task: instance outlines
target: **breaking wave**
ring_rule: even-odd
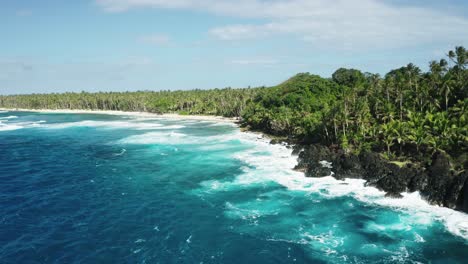
[[[254,185],[261,185],[272,181],[281,185],[292,191],[302,192],[306,195],[310,193],[317,194],[324,198],[351,197],[359,201],[369,204],[389,208],[413,215],[415,223],[421,225],[432,225],[435,220],[443,223],[448,231],[455,235],[463,238],[468,241],[468,214],[446,208],[428,204],[418,193],[403,193],[403,198],[395,198],[385,197],[385,193],[373,187],[365,186],[365,180],[355,179],[338,180],[330,176],[321,178],[306,178],[303,173],[292,170],[297,163],[297,157],[292,155],[292,150],[285,146],[269,144],[268,140],[260,138],[256,134],[239,132],[226,138],[214,136],[205,140],[221,142],[236,138],[253,147],[248,150],[233,154],[233,157],[250,165],[242,167],[244,172],[232,181],[209,180],[200,184],[210,192],[219,191],[236,190]]]

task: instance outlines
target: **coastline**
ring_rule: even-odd
[[[85,114],[97,114],[180,120],[194,120],[232,124],[240,128],[240,132],[251,134],[258,140],[264,140],[273,145],[277,144],[292,150],[292,155],[296,157],[296,164],[293,169],[304,173],[304,177],[311,178],[319,178],[332,175],[336,180],[355,179],[365,180],[365,185],[375,187],[386,193],[386,196],[394,198],[403,198],[403,193],[420,192],[423,198],[427,203],[463,212],[468,214],[468,173],[455,173],[451,169],[447,156],[442,153],[433,156],[432,162],[421,167],[410,164],[399,166],[381,158],[377,153],[371,152],[358,155],[350,155],[338,150],[332,150],[327,146],[320,144],[305,145],[286,139],[278,138],[263,131],[253,130],[247,127],[241,127],[239,119],[218,116],[196,115],[181,115],[174,113],[159,114],[155,113],[102,110],[38,109],[8,108],[0,108],[0,111],[12,111],[42,113]]]
[[[200,115],[182,115],[175,113],[169,113],[161,114],[146,112],[133,112],[125,111],[103,110],[82,110],[78,109],[74,110],[66,109],[32,109],[10,108],[0,108],[0,111],[11,111],[26,112],[45,113],[82,114],[98,114],[115,115],[134,116],[138,117],[159,118],[175,119],[186,120],[191,120],[210,121],[217,122],[236,123],[240,120],[236,118],[224,117],[220,116]]]
[[[320,155],[316,157],[306,157],[294,147],[301,148],[305,146],[296,143],[279,140],[265,132],[239,129],[240,133],[244,134],[249,141],[271,146],[275,161],[285,167],[290,166],[291,171],[287,178],[282,175],[275,176],[269,175],[270,179],[291,190],[322,193],[326,189],[329,196],[350,196],[362,202],[388,208],[410,212],[414,210],[425,218],[431,218],[442,222],[451,233],[466,240],[468,239],[468,227],[465,220],[467,215],[462,211],[428,201],[418,190],[402,192],[400,197],[389,196],[376,184],[368,184],[366,177],[355,177],[347,170],[343,170],[342,165],[339,159],[333,158],[333,154],[322,155],[322,151],[313,151]],[[164,115],[142,112],[104,111],[84,110],[49,110],[27,109],[10,109],[0,108],[0,111],[19,111],[41,113],[92,114],[101,114],[156,118],[170,118],[182,120],[195,120],[238,124],[236,119],[211,116],[188,116],[173,114]],[[307,174],[308,170],[301,167],[301,158],[312,168],[325,172],[324,177],[312,177]],[[330,168],[321,163],[326,160],[330,162]],[[340,175],[343,177],[335,177]]]
[[[269,179],[276,182],[289,190],[316,193],[328,198],[337,197],[351,197],[363,203],[415,215],[414,222],[424,224],[430,221],[437,221],[444,225],[447,231],[468,242],[468,216],[465,212],[431,202],[418,190],[412,190],[402,191],[399,196],[388,195],[380,186],[369,181],[364,176],[358,177],[348,174],[348,170],[343,170],[341,162],[328,156],[319,155],[317,163],[309,164],[326,173],[316,177],[308,175],[308,170],[301,167],[304,157],[298,149],[303,148],[304,145],[277,139],[264,132],[248,130],[241,130],[241,137],[245,137],[251,141],[264,147],[268,147],[275,165],[269,165],[285,168],[289,167],[291,170],[287,176],[274,174],[267,175]],[[241,182],[247,182],[251,179],[247,178]],[[258,165],[254,161],[253,166]]]

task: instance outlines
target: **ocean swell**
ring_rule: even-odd
[[[293,169],[297,163],[297,157],[292,154],[292,150],[283,145],[271,145],[267,139],[259,138],[256,134],[239,132],[226,138],[222,138],[215,136],[205,140],[208,141],[221,143],[232,138],[237,138],[243,142],[252,146],[252,149],[233,154],[233,158],[246,162],[249,166],[242,167],[245,172],[232,181],[219,181],[213,180],[202,183],[202,187],[209,188],[211,192],[218,190],[228,190],[246,188],[253,184],[261,184],[271,181],[275,182],[293,191],[318,194],[325,198],[330,198],[348,196],[365,203],[389,208],[416,216],[411,221],[418,225],[432,225],[434,221],[442,222],[449,232],[464,239],[468,242],[468,214],[446,208],[432,205],[423,200],[418,192],[402,194],[403,198],[396,198],[386,197],[385,193],[373,187],[365,186],[365,180],[359,179],[352,179],[338,180],[330,176],[321,178],[308,178],[301,172],[294,171]]]
[[[240,132],[238,128],[231,128],[228,132],[206,135],[194,135],[184,132],[184,128],[198,124],[215,129],[223,126],[232,127],[232,124],[187,120],[178,120],[177,123],[162,119],[138,118],[122,121],[101,121],[87,120],[76,122],[69,122],[52,124],[44,121],[10,123],[16,116],[3,117],[0,123],[0,131],[9,131],[27,128],[62,129],[77,127],[89,127],[111,129],[121,129],[146,130],[143,134],[132,135],[121,139],[114,143],[125,145],[129,144],[144,145],[162,144],[167,145],[192,145],[200,151],[216,151],[227,150],[226,155],[245,164],[240,168],[242,172],[233,179],[212,179],[203,181],[195,192],[199,194],[215,194],[219,192],[239,191],[273,183],[278,184],[293,192],[300,193],[304,196],[312,194],[317,195],[324,199],[333,199],[339,197],[350,197],[361,202],[376,206],[388,208],[416,216],[406,219],[416,225],[429,226],[436,222],[442,223],[449,232],[468,241],[468,215],[449,209],[431,205],[424,201],[418,193],[403,193],[401,199],[385,197],[385,193],[373,187],[365,186],[365,181],[360,179],[350,179],[338,180],[330,176],[321,178],[305,178],[304,173],[293,170],[297,163],[297,157],[292,154],[292,150],[286,146],[278,144],[274,145],[270,144],[268,139],[253,133]],[[239,208],[255,206],[255,203],[242,205],[226,203],[227,216],[232,216],[238,215]],[[247,218],[255,218],[263,214],[278,213],[271,206],[271,211],[247,211]],[[332,165],[324,162],[324,167]]]
[[[263,149],[269,149],[275,162],[269,162],[248,154],[241,157],[246,161],[256,167],[276,167],[269,170],[274,171],[283,173],[270,174],[272,179],[291,190],[318,193],[325,197],[350,196],[365,203],[374,204],[408,212],[418,216],[416,220],[420,225],[429,225],[434,221],[441,221],[450,233],[463,238],[468,242],[468,214],[443,207],[435,206],[429,204],[423,200],[418,192],[412,193],[403,193],[403,198],[395,198],[385,197],[385,193],[373,187],[365,186],[365,180],[357,179],[345,179],[344,181],[338,180],[330,176],[322,178],[308,178],[298,174],[289,172],[297,163],[296,158],[284,157],[285,153],[290,153],[292,151],[281,145],[268,146],[267,143],[256,140],[258,148]]]
[[[418,193],[403,193],[403,198],[394,198],[386,197],[384,192],[373,187],[365,186],[365,180],[359,179],[352,179],[338,180],[330,176],[321,178],[306,178],[303,173],[293,170],[297,162],[297,157],[292,154],[292,150],[282,145],[271,145],[268,140],[252,133],[246,133],[238,131],[224,135],[216,135],[204,137],[198,137],[177,132],[164,132],[158,131],[128,137],[119,141],[120,144],[158,144],[181,145],[187,144],[196,145],[202,150],[212,150],[229,146],[225,142],[239,141],[250,146],[247,150],[233,152],[232,158],[245,162],[248,166],[242,167],[243,173],[231,181],[221,180],[211,180],[205,181],[200,184],[203,193],[215,193],[221,191],[229,191],[250,188],[270,182],[275,182],[293,191],[318,194],[325,198],[330,198],[348,196],[365,203],[389,208],[418,216],[415,220],[417,225],[431,225],[435,220],[443,223],[448,231],[455,235],[463,238],[468,241],[468,214],[441,207],[431,205],[424,201]],[[256,216],[255,211],[251,216]],[[233,204],[227,207],[232,208]]]

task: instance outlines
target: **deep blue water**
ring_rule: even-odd
[[[419,263],[468,263],[468,215],[447,209],[429,206],[415,194],[407,194],[404,199],[389,199],[373,188],[364,188],[362,182],[357,180],[337,181],[329,177],[321,179],[307,179],[301,173],[292,171],[295,159],[285,147],[272,145],[252,134],[242,133],[233,125],[197,121],[86,114],[44,114],[20,112],[0,112],[0,263]]]

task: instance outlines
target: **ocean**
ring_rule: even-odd
[[[290,149],[281,145],[273,145],[257,134],[241,132],[234,124],[195,120],[171,119],[132,115],[70,114],[0,111],[0,263],[375,263],[468,263],[468,215],[448,209],[429,205],[422,200],[418,193],[407,194],[401,199],[386,198],[385,194],[359,180],[338,181],[331,177],[307,179],[302,173],[291,170],[297,162]]]

